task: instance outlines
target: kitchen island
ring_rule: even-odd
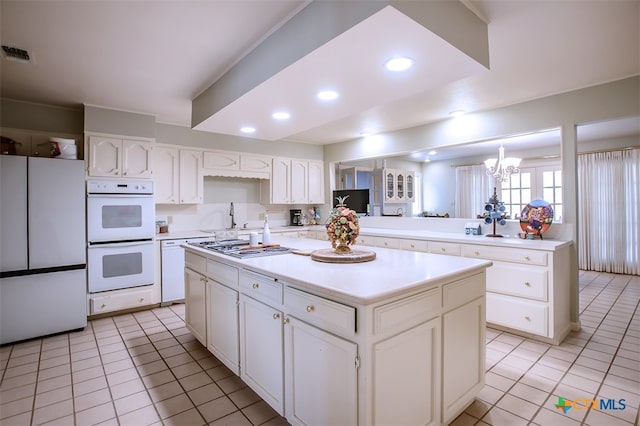
[[[339,264],[316,262],[309,257],[291,253],[257,258],[239,259],[185,244],[186,325],[195,336],[229,368],[237,374],[272,407],[292,424],[355,425],[438,425],[450,423],[470,404],[484,384],[485,354],[485,272],[492,261],[375,247],[376,259],[367,263]],[[328,242],[297,238],[277,238],[274,242],[303,251],[328,248]]]

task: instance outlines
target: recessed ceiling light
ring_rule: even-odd
[[[290,118],[290,114],[288,112],[280,111],[281,112],[276,112],[272,114],[272,117],[277,120],[286,120]]]
[[[432,150],[428,152],[428,155],[435,155],[437,152],[438,151]]]
[[[253,127],[249,126],[245,126],[240,129],[241,132],[244,133],[250,134],[251,133],[255,133],[256,129]]]
[[[415,62],[412,58],[406,57],[395,57],[390,59],[385,62],[385,66],[388,70],[396,72],[403,71],[407,70],[413,66]]]
[[[427,163],[431,161],[429,158],[427,158],[423,161]]]
[[[318,100],[319,99],[324,101],[328,101],[337,99],[339,96],[338,92],[333,90],[325,90],[317,93]]]
[[[459,117],[465,114],[465,111],[463,110],[454,110],[456,111],[452,111],[448,114],[453,117]]]

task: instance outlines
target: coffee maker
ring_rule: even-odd
[[[293,226],[301,226],[303,225],[302,220],[302,211],[299,209],[291,209],[290,212],[290,225]]]

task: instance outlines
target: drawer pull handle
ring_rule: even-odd
[[[259,284],[258,283],[254,283],[252,286],[253,289],[257,289],[259,288]]]
[[[312,305],[307,305],[306,307],[306,311],[309,312],[315,311],[314,310],[314,306]]]
[[[530,257],[529,256],[525,256],[525,260],[529,261],[530,259]]]
[[[105,308],[107,306],[104,302],[101,306],[101,308]]]
[[[523,317],[526,319],[524,320],[531,321],[531,318],[528,316]]]
[[[523,283],[525,284],[524,285],[528,287],[532,286],[529,284],[531,283],[527,281]]]
[[[273,315],[273,319],[279,319],[280,317],[280,313],[274,313]]]
[[[411,248],[415,248],[414,244],[411,244],[410,246]]]
[[[144,300],[144,298],[140,298],[140,301],[138,302],[142,303]]]
[[[480,252],[476,250],[475,252],[474,250],[474,253],[477,257],[480,253]]]

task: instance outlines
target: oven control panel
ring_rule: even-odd
[[[153,181],[120,180],[87,180],[87,194],[153,194]]]

